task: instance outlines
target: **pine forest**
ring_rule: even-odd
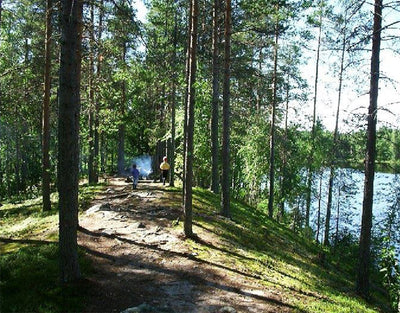
[[[0,312],[400,312],[400,73],[400,1],[394,0],[188,0],[0,0]]]

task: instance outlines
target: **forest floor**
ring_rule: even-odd
[[[257,278],[234,267],[231,262],[227,265],[211,258],[207,260],[199,258],[193,241],[185,239],[182,233],[182,210],[180,192],[171,192],[168,187],[148,181],[140,181],[137,189],[132,191],[132,186],[123,179],[114,178],[109,180],[106,189],[96,197],[89,209],[79,217],[80,229],[78,236],[79,245],[86,251],[92,261],[93,271],[88,278],[89,285],[85,312],[121,312],[129,308],[131,312],[173,312],[177,313],[250,312],[299,312],[288,301],[294,295],[284,294],[277,289],[269,290],[260,284]],[[214,232],[195,223],[194,230],[201,244],[223,252],[220,244],[221,238]],[[142,307],[142,311],[133,308]]]

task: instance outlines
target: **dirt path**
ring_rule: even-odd
[[[179,199],[176,193],[167,192],[160,183],[140,182],[137,190],[132,190],[131,186],[120,179],[112,179],[107,190],[94,201],[93,205],[80,219],[79,245],[86,249],[93,260],[95,271],[89,280],[91,286],[85,312],[119,312],[141,305],[144,309],[145,303],[154,309],[142,312],[206,313],[217,312],[293,312],[292,307],[284,302],[283,295],[278,292],[265,290],[254,277],[241,273],[216,262],[212,259],[205,261],[198,258],[181,235],[182,227],[174,227],[182,213]],[[217,246],[218,240],[214,234],[203,230],[200,237],[204,241]]]

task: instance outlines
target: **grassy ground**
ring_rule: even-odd
[[[216,247],[200,240],[188,241],[201,259],[208,260],[228,266],[258,279],[265,287],[280,290],[283,295],[290,297],[289,301],[296,308],[295,312],[331,313],[346,312],[388,312],[388,306],[383,294],[374,289],[371,303],[366,303],[354,294],[354,259],[351,251],[339,256],[323,250],[308,239],[294,233],[285,227],[271,220],[261,211],[237,202],[232,202],[232,219],[223,218],[218,214],[219,198],[206,190],[194,189],[194,227],[200,234],[202,229],[213,232],[219,236],[220,241]],[[41,198],[14,204],[5,204],[0,209],[0,312],[82,312],[82,300],[87,294],[84,282],[75,286],[61,287],[58,281],[58,215],[54,198],[54,210],[45,213],[41,212]],[[83,211],[100,188],[82,187],[80,194],[80,201]],[[90,277],[90,265],[84,253],[80,253],[83,274]],[[174,199],[179,199],[180,188],[169,188],[167,193]]]
[[[4,203],[0,208],[0,312],[4,313],[13,312],[82,312],[82,299],[85,295],[84,281],[76,285],[62,286],[59,282],[58,237],[58,226],[57,195],[53,193],[52,198],[53,207],[51,211],[42,213],[42,206],[41,197],[17,203]],[[83,186],[80,191],[80,210],[84,210],[99,189],[99,187],[87,187]],[[88,260],[80,250],[79,254],[81,269],[84,275],[88,275],[90,271],[90,265]]]
[[[279,288],[293,295],[293,304],[302,312],[319,312],[323,313],[332,312],[385,312],[390,311],[385,297],[380,288],[374,288],[371,303],[366,303],[355,295],[354,290],[355,254],[349,249],[340,252],[340,255],[324,250],[313,242],[308,239],[269,219],[264,212],[237,202],[232,202],[232,219],[222,219],[211,213],[218,207],[219,199],[206,190],[196,189],[194,198],[196,211],[199,215],[195,222],[201,227],[212,229],[219,234],[225,244],[225,249],[219,252],[221,260],[235,262],[237,267],[254,275],[258,275],[263,284],[267,287]],[[198,249],[203,252],[205,258],[209,257],[206,252],[207,248],[199,244]]]

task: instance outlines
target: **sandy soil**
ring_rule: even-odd
[[[168,191],[161,183],[139,182],[138,190],[133,190],[130,184],[121,179],[110,179],[108,189],[97,197],[90,208],[80,218],[79,245],[85,249],[93,260],[94,271],[89,278],[89,289],[85,312],[120,312],[146,303],[158,312],[192,313],[231,312],[294,312],[292,306],[285,301],[285,295],[275,290],[266,290],[259,282],[257,278],[223,265],[211,258],[207,261],[199,259],[182,235],[182,227],[173,227],[181,220],[182,210],[179,199],[171,199],[177,195]],[[202,241],[210,245],[218,246],[218,239],[214,233],[203,230],[200,237]]]

